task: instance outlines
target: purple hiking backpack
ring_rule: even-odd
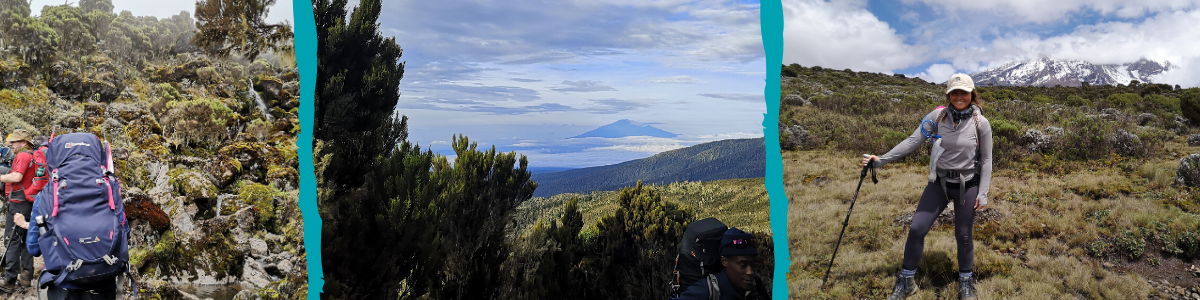
[[[50,174],[50,182],[39,194],[41,200],[34,204],[40,216],[44,216],[47,230],[38,240],[43,256],[45,273],[39,280],[39,287],[46,287],[52,280],[58,287],[64,282],[79,284],[90,284],[112,279],[128,269],[128,240],[129,228],[126,220],[117,179],[108,166],[108,153],[103,142],[91,133],[72,133],[51,138],[50,145],[46,152],[46,159]]]

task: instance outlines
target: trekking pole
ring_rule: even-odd
[[[864,158],[868,159],[867,163],[863,168],[860,175],[860,181],[856,190],[846,217],[842,223],[843,227],[837,243],[835,246],[835,250],[832,257],[826,273],[822,282],[822,286],[825,286],[827,281],[838,250],[839,250],[841,241],[848,224],[849,219],[853,210],[854,205],[856,201],[858,193],[869,170],[874,184],[879,183],[876,177],[876,173],[873,167],[875,161],[870,159],[870,155],[864,153]]]

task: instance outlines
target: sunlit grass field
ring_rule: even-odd
[[[662,185],[647,185],[660,192],[664,200],[676,203],[693,214],[697,220],[713,216],[729,226],[751,232],[770,234],[770,226],[768,217],[769,201],[762,177],[750,179],[736,179],[705,182],[680,182]],[[588,194],[561,194],[546,198],[540,197],[528,200],[516,209],[513,216],[511,236],[523,234],[540,220],[547,222],[558,218],[563,212],[563,206],[572,198],[578,198],[585,226],[585,231],[604,215],[613,213],[619,208],[618,193],[614,191],[601,191]]]
[[[976,286],[982,299],[1142,299],[1171,298],[1150,285],[1150,281],[1188,288],[1200,287],[1200,278],[1188,271],[1200,256],[1200,189],[1174,182],[1181,158],[1200,151],[1186,142],[1196,127],[1180,121],[1180,99],[1187,98],[1187,91],[1133,83],[1127,86],[1063,87],[979,87],[985,99],[983,113],[991,122],[995,141],[995,168],[987,207],[978,214],[974,229]],[[882,154],[909,135],[925,114],[945,101],[940,96],[946,87],[900,76],[799,67],[796,76],[781,80],[783,95],[793,97],[781,106],[781,124],[802,126],[810,136],[798,149],[783,151],[783,182],[789,201],[788,240],[792,263],[787,279],[792,299],[884,299],[889,295],[901,263],[908,226],[896,222],[898,216],[913,212],[927,181],[929,145],[878,171],[879,184],[864,183],[827,285],[821,283],[859,179],[861,154]],[[913,299],[957,299],[957,263],[953,223],[937,224],[927,237],[917,276],[920,292]],[[1034,149],[1029,133],[1036,130],[1050,138],[1040,149]]]

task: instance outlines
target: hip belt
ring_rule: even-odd
[[[936,181],[940,183],[948,202],[951,202],[946,184],[946,179],[950,178],[953,179],[957,179],[960,186],[960,196],[958,199],[960,205],[965,205],[966,201],[965,196],[967,188],[966,185],[967,183],[966,176],[977,174],[977,169],[951,170],[938,168],[936,171],[937,177]]]

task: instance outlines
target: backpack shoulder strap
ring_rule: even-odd
[[[707,278],[709,293],[709,300],[720,300],[720,293],[719,284],[715,274],[708,274]]]

